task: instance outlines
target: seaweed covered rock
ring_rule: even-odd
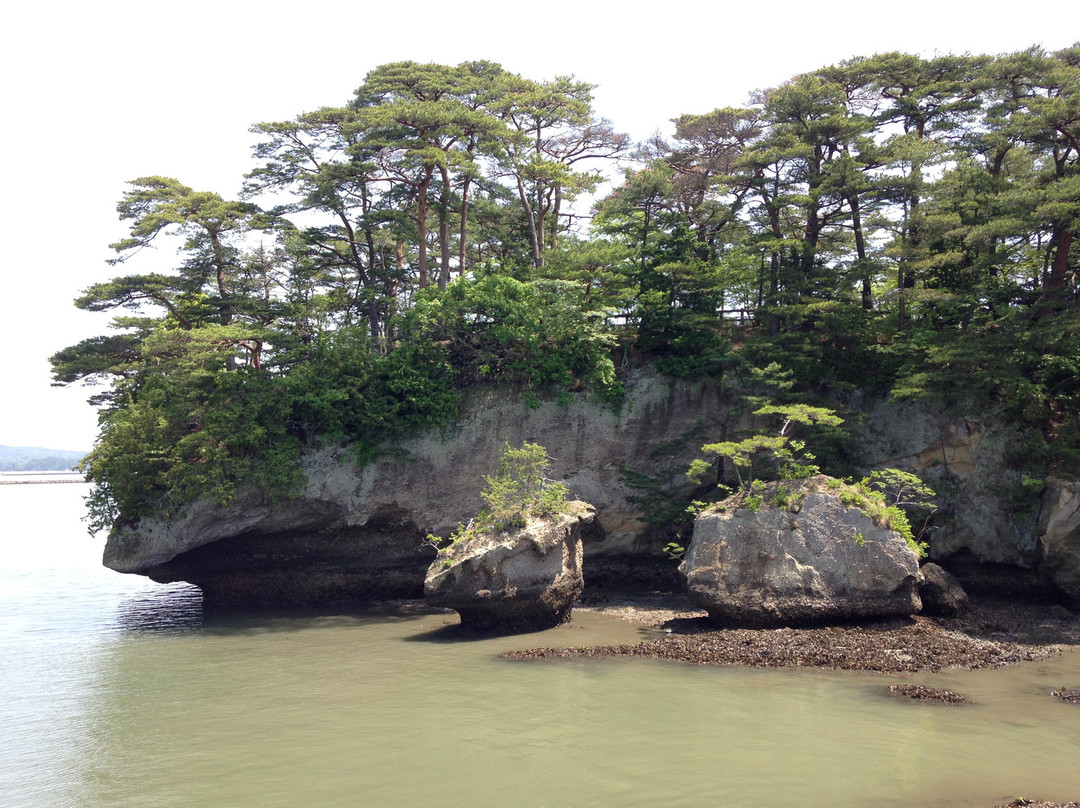
[[[690,600],[718,621],[741,626],[799,625],[914,614],[922,607],[916,588],[919,570],[917,553],[899,533],[874,521],[859,504],[859,494],[836,480],[819,476],[805,480],[770,484],[753,496],[738,494],[697,516],[692,539],[680,568]]]
[[[427,572],[425,594],[430,603],[459,611],[463,627],[480,631],[518,632],[544,629],[560,624],[569,618],[573,604],[583,589],[582,560],[582,529],[594,523],[595,511],[584,502],[570,502],[560,513],[531,520],[523,526],[509,531],[492,530],[469,536],[442,550]]]

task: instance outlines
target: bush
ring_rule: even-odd
[[[298,489],[302,479],[297,463],[301,448],[300,440],[287,432],[292,405],[280,379],[250,368],[233,371],[204,369],[188,373],[154,374],[129,387],[121,405],[102,412],[100,439],[80,467],[95,486],[88,498],[88,521],[92,532],[150,515],[170,516],[192,501],[203,496],[222,504],[232,499],[244,482],[260,486],[270,497],[287,495]]]
[[[589,307],[579,283],[564,281],[522,282],[506,276],[488,275],[475,279],[460,279],[444,290],[429,288],[419,294],[414,307],[402,317],[400,329],[413,343],[444,346],[449,362],[461,381],[491,379],[520,386],[533,402],[541,391],[565,396],[572,391],[585,390],[618,408],[625,393],[610,356],[615,337],[604,327],[604,312]]]
[[[456,416],[458,397],[444,347],[428,344],[404,344],[387,357],[375,352],[363,330],[346,328],[321,336],[314,344],[280,359],[278,373],[246,367],[229,370],[219,355],[175,348],[171,365],[162,364],[118,385],[114,406],[102,413],[100,439],[81,467],[95,487],[88,500],[90,529],[99,530],[147,516],[171,517],[186,504],[203,497],[222,504],[230,501],[245,484],[262,490],[270,498],[290,496],[304,483],[299,461],[303,446],[329,441],[353,446],[359,461],[371,461],[386,442],[431,426],[445,426]]]
[[[525,526],[530,519],[558,513],[566,507],[568,490],[564,483],[548,480],[545,475],[550,462],[544,446],[525,442],[516,450],[505,444],[498,468],[494,474],[484,476],[485,488],[481,495],[488,507],[467,524],[461,526],[448,538],[451,547],[462,541],[490,531],[502,531]],[[445,541],[430,534],[428,539],[437,545]]]

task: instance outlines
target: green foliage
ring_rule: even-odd
[[[753,459],[758,456],[767,452],[775,454],[786,446],[787,440],[781,435],[758,435],[738,441],[729,441],[702,445],[702,451],[731,459],[739,476],[740,488],[751,483],[752,477],[748,476],[746,480],[743,479],[743,469],[752,472]],[[710,464],[704,462],[699,459],[692,464],[688,475],[693,482],[700,482],[700,472],[710,468]]]
[[[880,493],[889,505],[904,508],[931,508],[937,493],[914,474],[893,467],[874,471],[860,482],[860,487]]]
[[[702,451],[731,459],[742,490],[749,490],[754,481],[753,470],[755,460],[768,455],[776,461],[778,476],[782,479],[801,479],[819,473],[819,467],[813,464],[814,456],[806,451],[805,441],[791,439],[787,433],[792,424],[838,426],[843,422],[831,409],[803,404],[764,404],[753,412],[758,416],[777,416],[783,421],[778,434],[756,434],[738,441],[729,441],[702,445]],[[712,465],[699,458],[692,462],[686,475],[697,484]]]
[[[1080,310],[1049,305],[1008,313],[976,330],[965,333],[941,334],[913,346],[893,393],[897,398],[930,398],[998,408],[1015,422],[1033,425],[1039,435],[1024,451],[1024,462],[1040,464],[1064,474],[1080,474]],[[963,385],[956,384],[956,378],[963,378]]]
[[[787,371],[792,384],[804,390],[823,384],[835,389],[887,389],[892,382],[897,362],[883,362],[877,345],[888,336],[884,324],[859,307],[848,303],[819,302],[800,306],[792,305],[777,310],[775,315],[784,327],[776,333],[755,333],[754,338],[743,347],[741,359],[759,368],[773,364]]]
[[[495,473],[484,477],[485,487],[482,496],[487,505],[487,514],[495,525],[523,525],[531,517],[540,517],[555,513],[565,507],[568,490],[564,483],[549,481],[545,475],[550,461],[543,446],[525,442],[520,448],[514,449],[507,444],[500,459],[499,467]]]
[[[772,502],[778,507],[786,509],[790,509],[795,502],[795,498],[792,494],[791,489],[785,485],[779,485],[774,490],[772,498]]]
[[[670,560],[681,560],[684,556],[687,548],[677,542],[669,542],[663,547],[663,552]]]
[[[609,354],[615,339],[603,325],[604,312],[589,308],[580,284],[564,281],[523,282],[502,275],[485,275],[475,280],[460,279],[443,291],[430,289],[417,298],[414,308],[402,317],[401,327],[413,342],[446,345],[450,363],[462,379],[492,379],[519,386],[534,396],[543,392],[566,393],[588,389],[598,398],[618,407],[625,393]]]
[[[626,155],[629,140],[593,115],[591,85],[572,78],[532,81],[483,60],[450,66],[401,61],[375,68],[347,103],[256,126],[258,167],[248,175],[244,200],[230,200],[158,175],[134,180],[116,207],[128,231],[113,246],[117,266],[171,236],[179,246],[179,261],[166,272],[125,272],[85,290],[75,306],[114,314],[113,335],[86,339],[52,356],[56,384],[107,381],[99,443],[84,465],[96,485],[90,519],[97,525],[175,511],[199,495],[225,501],[249,483],[278,496],[295,489],[301,447],[327,442],[351,443],[361,461],[373,458],[388,441],[453,420],[461,387],[483,380],[518,388],[527,407],[588,394],[617,409],[626,395],[611,354],[619,346],[624,364],[644,358],[669,375],[691,380],[722,376],[742,412],[782,424],[704,446],[706,454],[730,458],[744,492],[762,475],[796,480],[826,468],[844,474],[859,466],[858,449],[843,442],[836,413],[802,403],[858,388],[994,410],[1018,424],[1025,436],[1010,464],[1033,474],[1080,474],[1080,290],[1075,270],[1080,231],[1080,116],[1076,115],[1080,70],[1075,47],[1052,53],[1036,48],[995,57],[882,54],[821,68],[756,95],[753,106],[678,117],[673,139],[644,143],[622,183],[597,202],[590,235],[568,238],[569,203],[597,186],[596,162]],[[657,518],[683,519],[684,498],[662,506],[671,481],[652,480],[640,488]],[[703,480],[716,466],[701,458],[688,469],[692,479]],[[896,481],[870,475],[867,487],[893,493]],[[893,506],[915,514],[915,500],[890,494]],[[248,200],[263,192],[274,195],[270,212]]]
[[[524,526],[532,519],[559,513],[566,508],[568,491],[565,484],[547,479],[546,474],[550,461],[543,446],[526,442],[516,449],[506,443],[497,469],[493,474],[484,476],[485,487],[481,494],[487,506],[466,525],[462,525],[445,540],[433,535],[428,535],[428,541],[448,551],[462,541],[493,531],[506,531]],[[444,565],[450,560],[448,556],[443,559]]]
[[[926,557],[928,544],[922,540],[923,531],[916,537],[907,513],[900,504],[908,501],[896,498],[905,492],[913,497],[918,496],[915,491],[929,491],[929,495],[933,497],[933,492],[921,483],[917,477],[896,469],[887,469],[856,484],[845,484],[829,487],[840,489],[840,502],[845,507],[858,509],[880,527],[897,532],[919,557]]]
[[[265,490],[269,496],[286,495],[298,489],[302,481],[297,462],[302,444],[288,432],[289,401],[279,380],[249,368],[243,371],[206,370],[192,374],[149,375],[137,389],[130,385],[124,405],[103,412],[99,441],[80,467],[95,486],[88,498],[90,527],[95,531],[151,514],[168,516],[202,495],[222,504],[232,499],[244,484]]]
[[[672,458],[699,442],[706,429],[706,423],[699,421],[670,441],[657,445],[650,454],[651,461],[664,462],[652,475],[631,468],[626,462],[620,463],[620,479],[631,492],[627,497],[628,501],[639,506],[641,513],[640,520],[651,526],[677,533],[688,527],[698,513],[710,503],[693,498],[702,494],[693,488],[700,485],[699,480],[687,485],[687,480],[695,466],[696,460],[689,466]],[[708,499],[712,502],[721,491],[727,490],[722,486],[713,486]]]
[[[453,386],[454,377],[445,347],[428,343],[404,344],[388,355],[376,353],[362,329],[342,329],[321,337],[309,352],[294,362],[285,378],[286,388],[294,403],[293,428],[309,443],[324,441],[349,443],[355,447],[360,459],[372,459],[380,445],[427,428],[446,426],[457,413],[458,395]]]
[[[693,509],[697,500],[691,500],[691,493],[685,483],[680,485],[680,481],[689,475],[684,467],[675,464],[665,467],[654,476],[637,471],[623,463],[620,467],[620,478],[632,493],[627,496],[628,501],[639,506],[641,510],[640,520],[649,525],[662,528],[678,528],[691,522],[696,514]]]
[[[1030,476],[1026,473],[1022,473],[1020,482],[1022,486],[1028,493],[1035,494],[1041,493],[1045,486],[1045,479]]]
[[[303,446],[327,441],[353,445],[359,461],[370,460],[387,441],[427,428],[448,424],[456,413],[457,399],[445,353],[436,346],[408,346],[386,357],[374,352],[363,330],[345,328],[319,338],[311,348],[281,360],[283,371],[276,374],[246,366],[230,371],[220,345],[226,330],[220,327],[155,333],[145,343],[144,369],[116,387],[117,405],[103,412],[99,440],[83,466],[95,487],[90,499],[90,523],[96,530],[149,515],[169,517],[200,496],[227,503],[245,485],[265,491],[268,496],[288,496],[303,483],[298,461]]]
[[[816,459],[815,455],[805,450],[806,442],[792,439],[782,452],[778,453],[781,462],[778,471],[779,479],[804,479],[820,473],[820,467],[812,462]]]

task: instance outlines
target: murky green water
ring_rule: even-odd
[[[646,632],[613,619],[579,612],[572,624],[540,634],[465,643],[445,630],[452,616],[256,615],[203,619],[196,590],[183,586],[161,587],[99,568],[100,543],[85,536],[78,521],[83,486],[0,486],[0,503],[7,525],[0,564],[0,803],[6,806],[615,806],[990,806],[1019,795],[1062,800],[1080,798],[1080,708],[1050,699],[1047,692],[1062,685],[1080,687],[1080,651],[1053,662],[996,671],[905,678],[960,691],[976,703],[957,707],[925,705],[883,696],[891,678],[839,672],[742,670],[625,659],[507,663],[497,655],[516,646],[634,641]]]

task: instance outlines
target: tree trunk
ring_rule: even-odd
[[[552,222],[551,245],[551,249],[557,249],[559,242],[559,218],[561,210],[562,195],[561,192],[561,185],[556,185],[554,191],[554,200],[552,208]]]
[[[209,234],[214,261],[218,291],[221,303],[222,324],[227,325],[232,321],[233,306],[227,302],[229,295],[227,286],[225,248],[221,243],[219,233],[212,230]]]
[[[1053,258],[1049,265],[1049,270],[1044,279],[1044,297],[1048,298],[1052,295],[1058,295],[1063,291],[1068,268],[1068,261],[1074,236],[1071,224],[1065,225],[1059,225],[1055,228],[1050,243],[1050,247],[1053,251]]]
[[[544,265],[544,252],[546,248],[546,207],[543,192],[538,186],[535,210],[536,234],[536,241],[539,252],[539,262],[535,266],[540,267]]]
[[[427,288],[429,281],[427,247],[427,232],[426,223],[428,208],[428,190],[435,166],[426,166],[424,178],[418,187],[417,209],[418,239],[418,284],[420,289]]]
[[[535,212],[530,202],[522,179],[518,176],[517,183],[520,199],[526,214],[533,257],[534,266],[539,267],[543,266],[543,262],[542,247],[538,240],[538,232]]]
[[[458,258],[459,262],[459,276],[463,275],[466,269],[467,251],[467,226],[469,206],[469,194],[471,179],[467,174],[463,180],[459,232]]]
[[[440,272],[438,280],[438,286],[440,290],[445,290],[449,282],[450,276],[450,270],[451,252],[449,238],[450,177],[446,165],[439,165],[442,182],[442,187],[439,200],[439,231],[438,235],[440,250]]]
[[[860,203],[857,194],[853,194],[847,197],[852,215],[852,223],[854,234],[858,264],[860,268],[861,277],[861,300],[862,308],[868,311],[872,309],[872,283],[867,262],[864,231],[862,227]]]

